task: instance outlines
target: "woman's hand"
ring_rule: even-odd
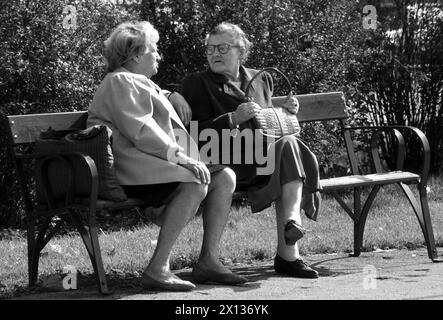
[[[185,99],[180,93],[176,92],[172,92],[169,96],[168,98],[185,126],[189,124],[192,119],[192,113],[191,109],[189,105]]]
[[[257,103],[250,101],[252,102],[246,102],[239,105],[234,113],[234,116],[236,124],[238,125],[245,122],[254,117],[260,112],[261,108]]]
[[[177,157],[178,155],[179,164],[194,173],[195,176],[200,180],[202,184],[210,184],[211,180],[211,175],[205,164],[202,162],[189,157],[185,154],[181,152],[178,152]]]
[[[296,97],[291,93],[282,105],[282,107],[286,109],[290,112],[294,114],[297,114],[299,109],[299,103]]]

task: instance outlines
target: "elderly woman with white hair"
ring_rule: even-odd
[[[187,132],[179,116],[167,98],[168,92],[162,90],[150,78],[157,73],[160,56],[157,49],[159,34],[149,22],[125,22],[116,28],[105,42],[105,57],[109,71],[98,88],[88,110],[88,125],[105,124],[112,132],[112,145],[117,179],[129,197],[143,197],[155,207],[164,206],[161,229],[159,233],[157,245],[151,259],[142,276],[142,283],[145,288],[176,291],[192,290],[195,286],[192,282],[181,279],[170,270],[169,260],[172,248],[182,230],[194,215],[204,199],[203,221],[204,235],[198,263],[192,268],[193,282],[202,283],[207,281],[233,285],[244,283],[247,279],[233,273],[221,263],[218,257],[220,240],[227,221],[235,185],[235,173],[225,166],[207,166],[199,160],[198,153],[192,152],[192,146],[197,147]],[[176,93],[174,99],[181,99]]]
[[[294,135],[287,135],[269,144],[275,147],[275,170],[270,174],[262,175],[257,173],[258,163],[234,163],[229,164],[236,174],[238,187],[247,189],[252,211],[257,212],[269,207],[275,201],[277,226],[277,252],[274,262],[275,271],[289,276],[307,278],[318,278],[318,272],[310,267],[301,259],[297,243],[306,231],[301,225],[301,210],[304,210],[308,217],[315,220],[319,211],[321,202],[319,176],[317,159],[304,143]],[[241,28],[233,24],[225,22],[216,26],[206,37],[205,46],[206,57],[209,68],[204,71],[192,74],[184,79],[181,93],[191,108],[192,119],[198,122],[198,130],[214,129],[222,135],[222,130],[251,130],[253,135],[258,134],[252,120],[263,108],[270,107],[273,88],[272,79],[268,73],[262,73],[252,84],[249,91],[252,101],[248,100],[244,94],[249,81],[260,71],[244,67],[252,45]],[[295,114],[298,110],[298,100],[294,97],[290,97],[283,106]],[[258,153],[255,149],[264,147],[254,139],[254,145],[248,149],[246,145],[241,151],[242,155]],[[220,155],[229,152],[234,155],[239,150],[219,150]],[[266,149],[259,153],[264,154]]]

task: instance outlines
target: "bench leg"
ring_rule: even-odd
[[[360,230],[359,224],[361,211],[361,189],[359,188],[354,188],[353,204],[354,210],[353,209],[354,231],[354,251],[351,255],[351,256],[358,257],[361,253],[363,234]]]
[[[418,204],[414,195],[409,187],[403,183],[399,183],[399,184],[409,201],[417,217],[426,242],[428,254],[429,258],[436,262],[442,262],[442,260],[438,258],[437,250],[435,244],[435,242],[432,225],[429,208],[426,188],[420,184],[417,185],[419,193],[420,205]]]
[[[95,208],[93,213],[88,212],[88,231],[84,226],[78,213],[74,212],[74,210],[70,211],[72,219],[78,230],[81,236],[86,248],[88,253],[96,276],[98,288],[100,292],[105,295],[112,293],[108,288],[102,260],[100,248],[98,238],[98,234],[96,225],[95,220]]]
[[[56,232],[60,229],[62,221],[60,220],[53,228],[51,225],[52,217],[45,217],[38,230],[38,234],[35,234],[35,227],[36,219],[32,217],[29,221],[28,228],[28,262],[29,282],[29,286],[34,287],[38,279],[38,272],[40,253]]]
[[[368,197],[365,202],[362,210],[359,215],[356,215],[356,219],[354,221],[354,253],[351,255],[357,257],[360,255],[363,244],[363,238],[365,225],[369,211],[376,196],[381,187],[382,186],[376,185],[372,189]],[[361,198],[361,194],[358,194],[356,198],[354,195],[354,201],[360,202]],[[356,210],[360,210],[360,206],[354,206],[355,212],[359,212]]]
[[[35,259],[36,255],[36,251],[35,228],[35,218],[31,217],[28,214],[27,219],[27,236],[28,270],[28,277],[29,287],[31,288],[35,286],[38,278],[38,259],[39,258]]]

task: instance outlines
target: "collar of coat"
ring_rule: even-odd
[[[149,87],[154,89],[159,95],[164,97],[163,103],[158,105],[158,107],[162,107],[167,110],[173,123],[173,128],[178,126],[186,131],[186,129],[183,123],[177,113],[175,109],[169,101],[169,100],[164,94],[161,88],[154,82],[149,78],[144,75],[134,73],[123,67],[121,67],[112,72],[122,72],[129,73],[133,76],[141,78],[138,79],[143,79],[143,84]]]
[[[247,101],[246,96],[244,91],[246,87],[252,78],[258,71],[258,70],[246,68],[240,65],[240,70],[241,88],[238,88],[228,77],[223,74],[219,74],[214,72],[208,68],[206,73],[212,81],[220,85],[221,88],[223,88],[223,92],[243,102]],[[258,86],[258,82],[264,82],[258,76],[250,86],[248,94],[249,96],[253,96],[253,92],[255,91]]]

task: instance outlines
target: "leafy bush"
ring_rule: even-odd
[[[419,127],[429,139],[431,151],[431,169],[437,173],[443,173],[443,110],[442,106],[443,94],[443,7],[435,2],[404,1],[400,2],[396,1],[396,6],[389,15],[381,11],[380,26],[376,31],[370,34],[369,46],[356,61],[362,75],[353,99],[361,113],[368,114],[372,122],[377,125],[409,125]],[[405,162],[413,171],[417,163],[416,158],[410,158]],[[410,150],[412,155],[418,154],[418,150]]]

